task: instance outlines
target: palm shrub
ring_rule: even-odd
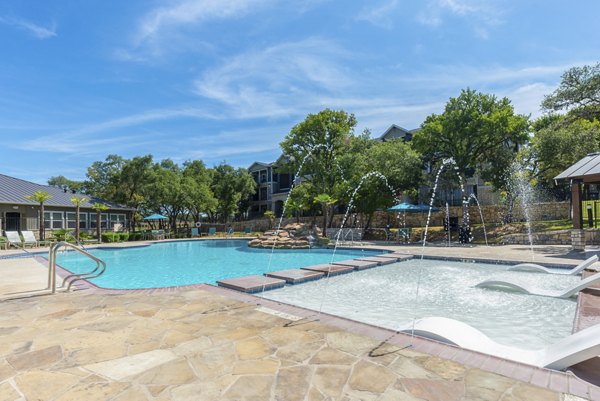
[[[24,196],[25,198],[36,201],[40,204],[39,228],[40,240],[45,240],[45,228],[44,203],[49,200],[53,198],[54,196],[44,191],[35,191],[33,195]]]

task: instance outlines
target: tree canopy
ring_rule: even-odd
[[[446,158],[453,158],[462,177],[468,177],[478,173],[484,180],[491,181],[496,188],[503,188],[506,184],[505,172],[514,159],[519,146],[525,144],[528,139],[528,116],[515,114],[509,98],[498,99],[493,95],[466,89],[457,97],[449,99],[442,114],[433,114],[427,117],[420,130],[414,134],[412,142],[415,149],[423,154],[425,161],[436,162]]]
[[[569,111],[576,117],[584,118],[589,120],[600,117],[600,63],[591,66],[573,67],[566,71],[562,76],[561,82],[559,86],[552,94],[545,96],[541,107],[547,111],[560,111],[565,110]]]

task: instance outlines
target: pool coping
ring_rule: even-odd
[[[267,307],[277,311],[305,319],[318,314],[318,321],[356,334],[368,336],[398,346],[406,346],[405,342],[410,339],[410,347],[417,351],[436,356],[472,367],[495,373],[534,385],[556,391],[600,400],[600,387],[581,379],[569,371],[565,372],[536,367],[443,343],[434,340],[406,334],[378,326],[301,307],[226,288],[204,283],[165,287],[136,289],[115,289],[100,287],[84,278],[73,285],[78,290],[91,290],[95,292],[107,294],[141,293],[146,294],[202,289],[244,302]],[[496,264],[514,264],[519,262],[511,261],[501,261],[497,263],[489,259],[450,257],[440,257],[425,255],[421,259],[455,261]],[[582,291],[578,297],[576,311],[573,324],[573,332],[577,331],[580,323],[580,313],[585,297],[590,296],[600,298]],[[63,277],[72,273],[57,264],[58,277]],[[40,253],[19,257],[33,257],[39,262],[48,262]],[[389,252],[389,249],[375,248],[367,248],[374,251]],[[545,265],[556,267],[568,265],[545,263]],[[137,248],[139,246],[110,248],[108,249]],[[350,247],[338,247],[338,249],[357,249]],[[175,241],[159,241],[162,243]]]
[[[564,372],[535,366],[509,360],[425,338],[408,334],[366,323],[297,306],[230,289],[202,283],[189,285],[147,289],[122,290],[91,287],[91,291],[112,295],[135,293],[144,294],[151,294],[182,291],[199,289],[242,302],[270,309],[287,316],[291,326],[305,322],[313,321],[338,328],[351,333],[368,337],[403,348],[409,348],[422,353],[452,361],[467,366],[494,373],[552,391],[571,394],[585,399],[600,400],[600,387],[584,380],[569,371]],[[291,320],[295,317],[301,318]]]

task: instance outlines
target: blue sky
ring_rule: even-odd
[[[88,166],[112,153],[128,158],[151,153],[157,161],[168,157],[179,163],[189,159],[201,159],[210,167],[222,161],[247,168],[253,161],[274,161],[280,153],[278,145],[293,125],[324,108],[342,109],[357,115],[358,133],[368,127],[376,137],[392,124],[414,129],[431,113],[442,113],[445,102],[466,87],[510,98],[518,113],[540,116],[539,101],[556,87],[566,68],[600,62],[600,36],[597,32],[598,1],[526,0],[377,0],[373,1],[293,0],[191,0],[65,1],[5,0],[0,5],[0,173],[43,183],[51,176],[60,175],[83,180]]]

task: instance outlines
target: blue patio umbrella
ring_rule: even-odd
[[[424,204],[419,204],[415,205],[405,202],[401,203],[393,206],[387,209],[388,211],[408,213],[419,213],[428,212],[431,206]],[[432,207],[431,210],[433,212],[440,210],[438,208]]]
[[[428,213],[430,209],[429,205],[423,204],[419,204],[415,205],[405,202],[392,206],[386,210],[399,213],[403,213],[403,226],[406,233],[406,220],[405,213]],[[438,211],[440,209],[433,207],[431,207],[432,212]]]
[[[158,214],[153,214],[151,215],[146,217],[145,216],[143,220],[147,221],[150,220],[163,220],[168,219],[168,217]]]

